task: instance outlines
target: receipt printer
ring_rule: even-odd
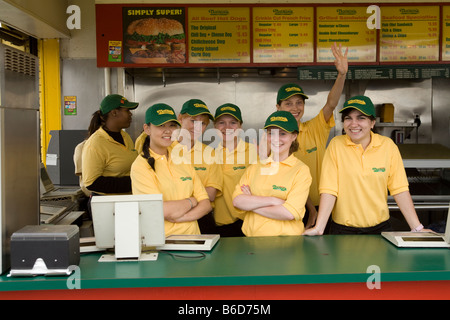
[[[74,225],[38,225],[34,226],[27,226],[12,234],[11,239],[11,271],[10,276],[60,275],[69,275],[74,270],[73,266],[79,266],[80,256],[79,227]]]

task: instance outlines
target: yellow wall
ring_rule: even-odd
[[[52,130],[61,130],[61,94],[60,71],[60,58],[59,39],[45,39],[39,41],[40,75],[40,105],[41,127],[41,152],[42,160],[45,164],[46,156],[46,151],[51,137],[49,133]]]

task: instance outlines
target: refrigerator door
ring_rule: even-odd
[[[10,245],[11,235],[16,231],[27,225],[39,225],[39,175],[40,161],[39,152],[40,140],[37,57],[27,54],[0,44],[0,230],[1,234],[0,241],[0,273],[5,273],[10,267]]]

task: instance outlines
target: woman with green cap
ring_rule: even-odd
[[[174,163],[171,155],[174,132],[179,128],[180,124],[173,109],[167,104],[160,103],[152,106],[146,111],[145,118],[144,131],[147,135],[143,145],[142,154],[137,157],[131,168],[131,177],[133,194],[163,194],[163,206],[165,221],[165,236],[173,234],[201,234],[197,220],[212,210],[208,195],[193,167],[189,164],[181,163]]]
[[[83,182],[88,190],[97,194],[131,194],[131,189],[130,171],[131,165],[137,156],[132,139],[123,129],[128,128],[132,120],[132,115],[131,111],[138,107],[138,102],[130,102],[123,96],[116,94],[112,94],[105,97],[102,101],[99,110],[93,114],[89,130],[91,134],[84,144],[82,152],[82,176]]]
[[[264,128],[267,132],[267,141],[270,146],[271,153],[269,158],[251,166],[246,170],[235,189],[233,196],[233,205],[243,212],[244,220],[242,228],[243,232],[246,236],[268,236],[291,235],[301,235],[304,231],[303,217],[305,213],[305,204],[307,200],[312,179],[308,166],[295,157],[294,153],[299,147],[297,140],[298,130],[298,124],[292,113],[285,111],[276,111],[267,118]]]
[[[420,231],[424,229],[417,216],[408,187],[408,182],[400,152],[394,142],[390,138],[371,132],[375,125],[375,109],[371,99],[365,96],[355,96],[345,102],[344,107],[340,110],[345,134],[332,139],[325,153],[320,182],[320,201],[318,217],[315,227],[307,230],[304,235],[321,235],[331,214],[330,234],[378,234],[391,229],[389,221],[389,210],[387,204],[388,191],[393,196],[412,231]]]
[[[242,224],[242,220],[239,211],[233,206],[232,199],[232,195],[235,187],[244,172],[250,165],[258,160],[256,146],[243,140],[240,135],[242,131],[242,117],[240,107],[231,103],[226,103],[217,108],[215,114],[214,126],[221,140],[215,151],[216,161],[220,166],[223,174],[223,181],[222,194],[216,196],[214,203],[214,219],[217,226],[217,231],[224,237],[244,236],[241,230]]]

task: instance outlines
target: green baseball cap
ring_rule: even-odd
[[[103,115],[113,110],[121,107],[126,108],[133,110],[137,108],[139,104],[140,103],[134,102],[129,102],[126,98],[121,95],[115,94],[110,94],[105,97],[102,101],[100,105],[100,110]]]
[[[216,109],[215,116],[214,116],[216,120],[221,116],[227,114],[232,116],[242,123],[242,118],[241,111],[239,107],[235,105],[230,103],[227,103],[220,106]]]
[[[159,103],[152,106],[148,108],[145,114],[145,123],[148,124],[150,123],[154,125],[159,126],[166,123],[171,121],[175,121],[178,125],[182,126],[177,119],[174,109],[168,105],[163,103]]]
[[[338,112],[342,113],[345,109],[353,108],[358,110],[364,114],[368,116],[373,116],[374,118],[376,117],[375,108],[370,98],[365,96],[354,96],[345,102],[343,108]]]
[[[302,89],[299,85],[291,83],[290,84],[286,84],[281,87],[278,92],[277,97],[277,104],[281,101],[283,101],[295,95],[300,95],[305,99],[306,99],[310,98],[306,95],[305,95]]]
[[[291,133],[295,131],[299,133],[299,129],[297,121],[293,115],[289,112],[285,111],[277,111],[273,113],[267,118],[267,119],[264,126],[264,129],[273,126],[280,128],[286,131]]]
[[[212,120],[214,120],[214,116],[211,113],[206,105],[202,100],[198,99],[192,99],[190,100],[189,100],[184,103],[180,112],[180,114],[187,114],[190,116],[195,116],[203,114],[206,114]]]

